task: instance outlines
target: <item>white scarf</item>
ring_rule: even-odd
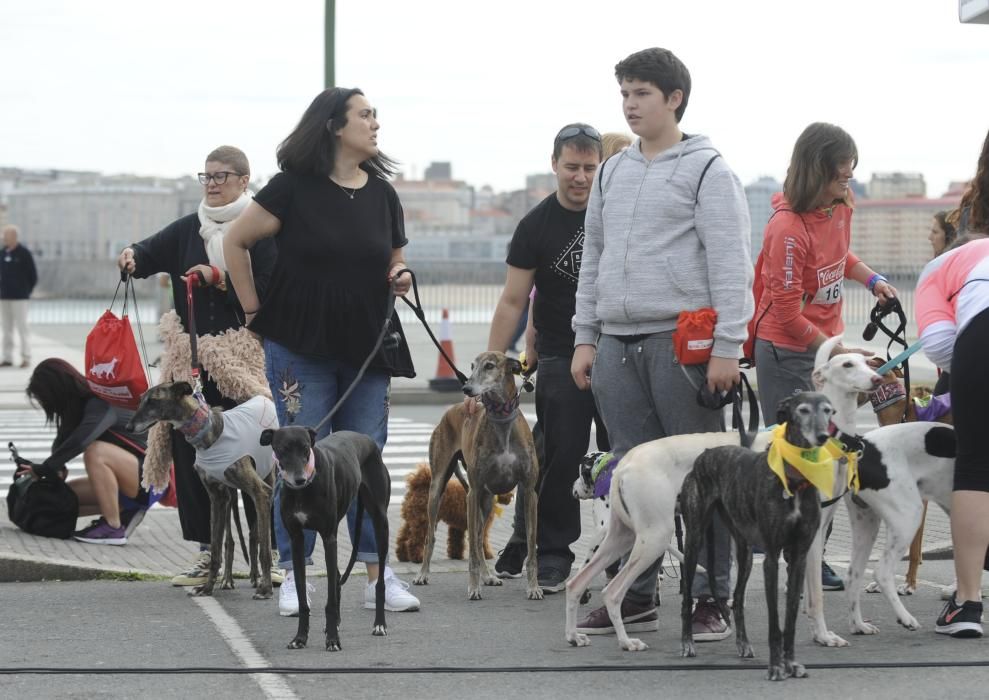
[[[198,217],[201,225],[200,234],[204,242],[210,265],[211,263],[225,273],[226,269],[223,253],[223,239],[225,232],[229,225],[247,206],[252,198],[248,193],[244,191],[238,199],[229,204],[219,207],[211,207],[207,205],[205,197],[201,202],[198,209]]]

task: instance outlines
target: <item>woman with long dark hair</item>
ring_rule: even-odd
[[[81,454],[87,475],[65,480],[79,499],[79,516],[100,515],[90,525],[74,534],[76,540],[96,544],[122,545],[156,499],[141,487],[141,468],[146,447],[146,434],[132,434],[124,428],[132,412],[116,408],[95,395],[90,389],[84,376],[67,361],[57,358],[50,358],[39,363],[32,373],[26,391],[28,397],[44,411],[48,423],[57,428],[51,455],[40,465],[21,464],[36,471],[59,473],[67,463]]]
[[[782,192],[772,196],[774,212],[765,228],[763,247],[760,257],[763,294],[756,301],[754,350],[761,410],[767,418],[774,415],[779,401],[799,391],[814,391],[812,376],[817,348],[827,339],[843,332],[842,309],[844,280],[851,279],[867,287],[881,303],[896,297],[896,289],[850,250],[853,202],[849,184],[858,161],[857,147],[851,136],[840,127],[825,123],[812,123],[801,134],[795,143]],[[821,577],[825,590],[843,590],[844,584],[825,561]],[[869,356],[873,353],[836,345],[833,354],[856,351]]]
[[[260,192],[232,226],[223,244],[229,272],[251,329],[264,338],[266,371],[281,425],[317,426],[354,382],[365,359],[370,356],[386,318],[392,318],[392,330],[401,330],[397,315],[388,305],[389,284],[402,296],[412,284],[409,275],[395,276],[406,265],[403,252],[405,244],[404,215],[396,192],[386,178],[394,172],[394,163],[377,149],[378,124],[376,111],[359,89],[333,88],[320,92],[276,152],[281,171]],[[391,376],[415,376],[408,347],[400,333],[398,345],[377,349],[363,378],[318,437],[343,429],[369,434],[383,450],[386,437]],[[380,574],[385,579],[387,611],[418,610],[419,602],[389,568],[379,573],[373,528],[366,512],[359,542],[353,543],[369,574],[364,607],[374,607],[374,584]],[[246,252],[253,244],[277,236],[278,258],[265,299],[258,299]],[[291,544],[280,513],[281,480],[275,486],[275,529],[281,567],[292,570]],[[282,616],[298,615],[299,603],[290,573],[281,589],[279,608]],[[306,561],[310,562],[316,532],[305,530]],[[352,503],[347,520],[352,540],[357,516]]]

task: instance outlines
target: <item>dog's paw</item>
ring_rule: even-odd
[[[235,587],[233,579],[225,579],[222,581],[220,586],[221,590],[233,590]]]
[[[193,597],[208,596],[212,596],[213,592],[213,587],[205,584],[199,586],[193,587],[191,591],[189,591],[188,595]]]
[[[387,630],[386,625],[382,624],[380,625],[374,625],[372,629],[372,636],[387,636]]]
[[[691,658],[696,657],[696,650],[695,645],[693,641],[683,641],[681,645],[681,657],[686,658]]]
[[[627,640],[619,642],[621,648],[625,651],[637,652],[646,650],[649,648],[647,644],[636,638],[628,638]]]
[[[804,678],[808,675],[805,666],[794,661],[787,661],[785,664],[789,677],[798,678]]]
[[[327,635],[326,639],[325,646],[326,651],[333,652],[342,651],[342,646],[339,637],[332,637]]]
[[[306,647],[307,643],[307,638],[296,636],[287,646],[288,649],[301,649]]]
[[[872,581],[864,587],[865,592],[870,593],[877,593],[881,592],[881,587],[877,581]]]
[[[499,577],[488,575],[483,580],[483,584],[487,586],[503,586],[503,582]]]
[[[527,599],[532,600],[542,600],[545,598],[545,594],[541,588],[538,587],[533,589],[527,589]]]
[[[264,600],[271,599],[273,594],[272,588],[268,587],[267,589],[259,589],[253,594],[252,598],[255,600]]]
[[[413,585],[428,585],[429,579],[428,574],[418,574],[413,580]]]
[[[916,587],[910,584],[906,583],[901,583],[897,588],[897,592],[899,596],[907,596],[911,595],[916,592]]]
[[[591,641],[589,635],[578,633],[567,634],[566,641],[572,646],[581,647],[591,646]]]
[[[468,588],[468,600],[477,601],[482,599],[481,593],[479,589],[474,589]]]
[[[852,622],[850,625],[850,631],[856,635],[874,635],[879,634],[880,629],[876,626],[866,621],[863,620],[859,622]]]
[[[754,658],[754,652],[750,643],[746,640],[737,640],[736,644],[739,658]]]
[[[824,635],[814,635],[814,642],[821,646],[836,648],[850,645],[847,641],[835,633],[829,630],[827,630]]]
[[[768,670],[767,679],[773,681],[782,681],[789,677],[789,674],[785,665],[781,664],[776,665],[770,664]]]
[[[907,614],[906,618],[900,619],[898,617],[898,621],[902,626],[911,631],[915,631],[920,629],[920,625],[916,618],[911,615]]]

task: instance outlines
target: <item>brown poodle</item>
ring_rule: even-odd
[[[427,505],[431,476],[428,464],[421,463],[416,470],[406,477],[407,486],[401,509],[402,523],[398,533],[395,550],[398,561],[422,563],[425,541],[428,525]],[[448,526],[447,554],[450,559],[464,559],[467,521],[466,514],[466,494],[459,480],[452,478],[448,483],[440,503],[438,518]],[[513,493],[496,496],[495,505],[485,527],[483,540],[485,559],[492,559],[494,554],[489,545],[488,536],[495,514],[500,512],[499,504],[507,505],[512,502]]]

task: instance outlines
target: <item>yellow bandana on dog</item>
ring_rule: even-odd
[[[844,455],[835,439],[829,440],[823,448],[804,449],[785,441],[786,423],[777,426],[773,431],[771,443],[768,454],[768,463],[770,468],[779,478],[787,495],[792,496],[785,470],[784,462],[795,469],[824,495],[832,497],[834,484],[834,460]],[[857,483],[857,469],[853,469],[853,457],[849,455],[849,484],[854,471]]]

